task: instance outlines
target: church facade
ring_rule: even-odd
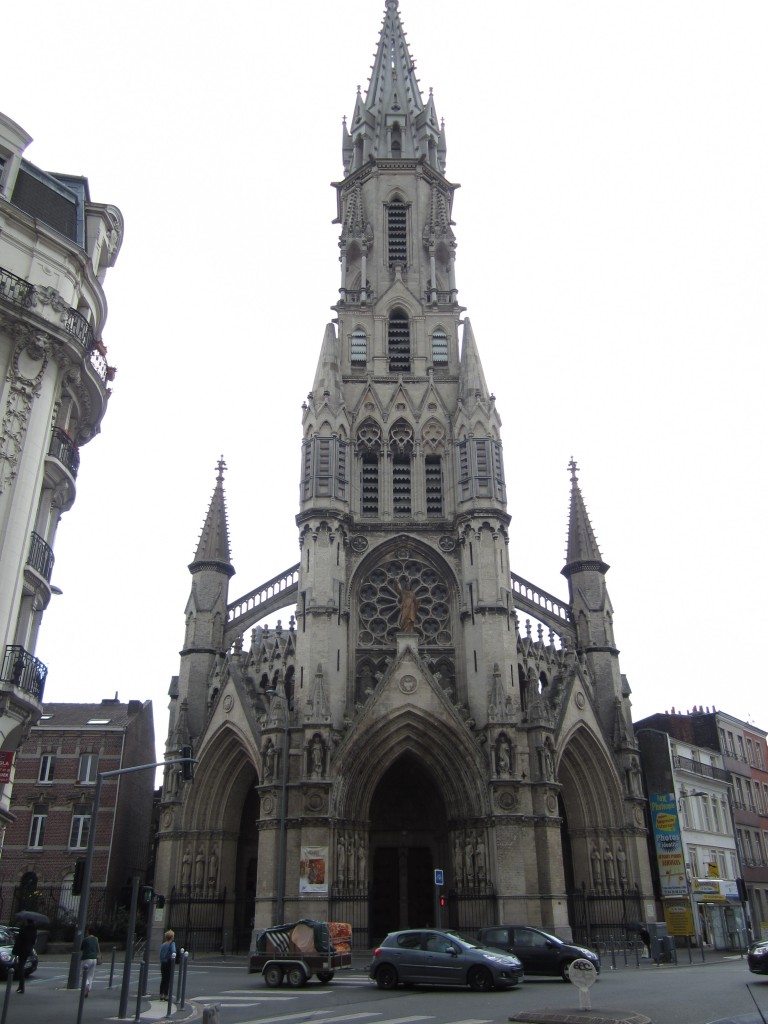
[[[446,141],[432,95],[421,97],[396,0],[388,0],[367,94],[358,93],[351,122],[343,128],[343,179],[336,184],[341,276],[335,321],[326,327],[311,392],[304,403],[297,565],[243,596],[230,595],[231,563],[222,460],[194,560],[179,673],[172,681],[167,756],[190,744],[198,761],[192,785],[169,766],[163,784],[155,889],[168,893],[166,923],[178,928],[178,900],[202,906],[224,892],[238,895],[225,912],[229,934],[305,917],[353,921],[357,945],[371,945],[392,929],[438,922],[467,930],[503,920],[539,924],[561,935],[586,938],[577,897],[592,899],[590,914],[608,920],[622,901],[645,920],[652,900],[645,811],[626,680],[620,671],[604,562],[586,511],[573,461],[566,566],[569,599],[559,600],[517,576],[510,567],[501,420],[486,380],[470,322],[458,300],[452,184],[446,176]],[[257,625],[286,608],[275,628]]]

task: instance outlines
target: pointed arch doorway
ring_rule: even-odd
[[[417,756],[410,751],[402,754],[387,770],[377,785],[372,798],[370,812],[370,859],[371,865],[370,930],[372,941],[377,944],[390,930],[434,924],[435,912],[434,869],[445,865],[448,848],[448,828],[445,801],[434,776]]]

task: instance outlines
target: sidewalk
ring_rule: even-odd
[[[66,989],[66,976],[70,961],[42,955],[41,965],[61,967],[61,980],[53,984],[41,984],[34,974],[26,980],[24,994],[16,993],[16,984],[12,982],[6,1020],[10,1024],[77,1024],[80,999],[80,989]],[[123,965],[120,961],[114,976],[112,988],[108,988],[109,964],[99,968],[89,996],[83,1000],[82,1024],[117,1020],[120,1004]],[[178,1021],[189,1021],[197,1015],[199,1008],[188,1001],[183,1009],[176,1009],[167,1017],[167,1000],[158,1000],[155,983],[154,998],[142,997],[140,1005],[140,1020],[150,1022],[161,1020]],[[136,1019],[137,999],[138,964],[132,974],[132,982],[124,1020],[131,1022]],[[0,982],[0,1009],[5,998],[6,984]]]

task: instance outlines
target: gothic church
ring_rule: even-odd
[[[181,899],[187,914],[224,894],[225,929],[246,943],[251,928],[304,918],[352,921],[356,947],[369,947],[391,929],[439,922],[466,930],[504,920],[538,924],[565,937],[584,934],[573,895],[589,893],[606,905],[629,893],[638,916],[652,899],[643,799],[626,682],[620,671],[604,562],[586,512],[573,462],[566,565],[567,602],[544,592],[511,571],[500,415],[487,385],[472,328],[458,300],[452,185],[446,174],[446,141],[432,95],[421,97],[396,0],[388,0],[366,98],[358,93],[351,121],[342,131],[343,179],[336,184],[341,277],[335,320],[325,328],[312,389],[304,403],[297,564],[244,596],[230,595],[231,564],[222,461],[194,560],[179,674],[172,681],[167,757],[190,743],[199,762],[191,785],[169,766],[163,784],[155,888],[167,894],[165,924],[179,928]]]

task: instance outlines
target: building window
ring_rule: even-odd
[[[746,761],[746,757],[745,752],[743,740],[742,736],[737,735],[738,753],[739,758],[743,761]]]
[[[41,756],[39,771],[38,782],[45,784],[49,784],[53,782],[54,777],[55,759],[55,755],[51,753],[46,753]]]
[[[710,811],[709,796],[701,796],[701,803],[705,831],[712,831],[712,827],[710,815]]]
[[[440,456],[432,455],[425,458],[426,508],[428,517],[443,517],[443,504],[442,461]]]
[[[746,742],[747,754],[750,765],[755,765],[753,747],[751,740],[747,737]]]
[[[402,267],[407,266],[407,208],[401,200],[394,200],[387,209],[388,247],[388,261],[390,268],[398,265]]]
[[[755,748],[756,766],[760,769],[764,769],[764,762],[763,758],[762,749],[759,742],[757,740],[755,743]]]
[[[461,441],[457,446],[460,495],[462,499],[473,497],[490,497],[502,502],[506,500],[502,452],[500,443],[489,438],[472,438]]]
[[[388,349],[389,373],[409,373],[411,365],[410,348],[410,327],[408,317],[402,309],[396,309],[391,313],[388,323]]]
[[[745,801],[742,781],[740,777],[734,775],[734,780],[736,791],[736,802],[738,807],[742,808],[746,807]]]
[[[80,804],[74,807],[69,842],[69,846],[70,850],[87,848],[90,833],[91,819],[91,810],[88,805]]]
[[[34,806],[30,829],[28,846],[31,848],[42,848],[44,844],[45,829],[47,817],[47,806],[38,804]]]
[[[363,367],[367,365],[367,337],[365,331],[361,329],[356,329],[351,336],[350,356],[352,366]]]
[[[713,830],[718,833],[722,831],[721,827],[719,809],[717,799],[713,797],[712,802]]]
[[[93,753],[83,753],[80,757],[78,776],[77,781],[82,785],[95,785],[97,780],[98,764],[98,755]]]
[[[434,330],[431,337],[432,345],[432,362],[435,367],[444,367],[448,365],[448,338],[446,333],[443,329],[439,328]]]
[[[733,734],[729,731],[727,734],[728,742],[728,751],[732,757],[736,757],[734,742]]]

